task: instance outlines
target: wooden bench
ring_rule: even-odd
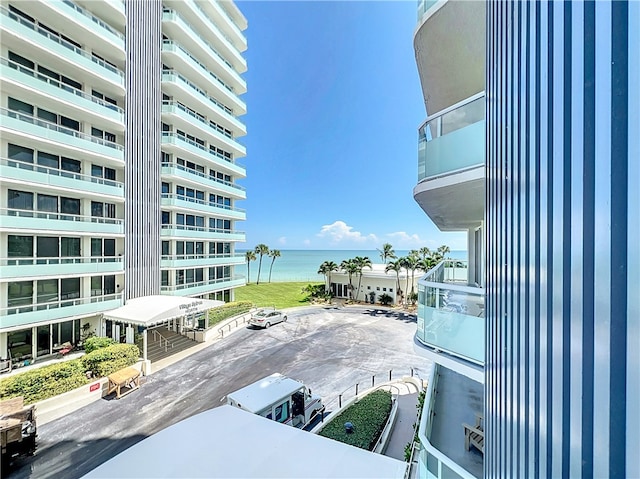
[[[107,396],[113,392],[117,393],[115,398],[119,399],[140,387],[140,371],[132,367],[127,367],[108,376],[108,387]]]
[[[483,414],[476,413],[476,421],[474,426],[471,426],[465,423],[462,424],[464,429],[465,437],[465,447],[468,452],[471,445],[477,448],[480,452],[484,454],[484,441],[483,418]]]

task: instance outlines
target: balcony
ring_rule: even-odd
[[[178,72],[173,70],[163,70],[162,78],[163,86],[163,91],[177,99],[181,99],[188,103],[196,102],[205,111],[217,122],[232,130],[236,136],[242,136],[246,134],[246,128],[234,115],[234,111],[210,95]]]
[[[80,298],[59,300],[42,303],[7,307],[0,309],[0,315],[2,328],[10,328],[18,326],[23,326],[27,327],[31,324],[38,323],[45,321],[52,321],[63,318],[70,318],[91,316],[102,312],[122,306],[123,302],[122,294],[118,293],[99,296],[93,296]]]
[[[235,140],[231,135],[225,133],[224,130],[221,131],[209,123],[206,117],[194,111],[175,101],[163,101],[162,108],[163,122],[173,125],[178,128],[189,131],[195,127],[200,132],[200,136],[206,136],[215,140],[211,142],[231,153],[235,156],[242,156],[246,155],[246,148]]]
[[[206,10],[206,15],[214,20],[215,24],[220,28],[220,30],[225,36],[240,52],[244,52],[247,48],[247,42],[241,30],[234,19],[219,5],[217,1],[203,3],[202,5]],[[244,24],[242,28],[247,28]]]
[[[212,151],[203,145],[189,139],[184,136],[169,132],[162,132],[162,147],[163,151],[170,152],[186,159],[195,159],[195,161],[202,160],[213,164],[215,169],[238,177],[244,178],[246,175],[245,167],[237,160],[220,155]]]
[[[28,115],[4,108],[0,108],[0,115],[2,119],[0,126],[4,137],[8,139],[15,137],[32,144],[39,141],[45,144],[55,143],[61,148],[69,148],[79,152],[122,162],[124,161],[124,151],[122,146],[116,143],[47,121],[42,120],[32,115]]]
[[[77,112],[84,118],[92,118],[93,124],[104,123],[111,129],[124,130],[124,111],[117,106],[95,97],[52,78],[5,58],[0,58],[0,74],[5,84],[5,88],[11,91],[21,91],[26,96],[40,95],[47,98],[54,99],[56,103],[63,102],[68,110]]]
[[[162,54],[163,58],[168,57],[166,63],[172,64],[179,70],[184,72],[191,71],[194,75],[188,77],[193,78],[195,82],[200,84],[208,90],[215,90],[215,96],[218,97],[240,115],[246,113],[246,106],[236,93],[233,87],[225,82],[211,71],[207,66],[200,61],[187,50],[177,42],[170,40],[164,40],[162,46]],[[196,76],[200,80],[195,80]]]
[[[84,191],[88,197],[98,197],[118,201],[124,201],[124,190],[123,183],[64,170],[47,167],[32,163],[28,163],[0,157],[0,175],[5,183],[31,184],[46,188],[79,191]]]
[[[245,232],[241,231],[215,228],[211,228],[200,226],[169,224],[163,224],[161,227],[161,236],[177,239],[195,239],[212,240],[232,242],[233,241],[245,241]]]
[[[246,199],[246,193],[245,188],[238,184],[210,176],[203,172],[197,171],[176,163],[167,162],[163,162],[161,173],[163,177],[172,177],[182,181],[181,183],[202,187],[215,191],[227,194],[238,199]]]
[[[192,51],[197,51],[200,58],[206,59],[205,63],[210,70],[216,70],[217,74],[223,77],[223,81],[230,86],[239,94],[246,93],[246,83],[235,70],[233,64],[229,61],[213,46],[202,37],[193,26],[178,13],[174,10],[165,7],[163,10],[163,30],[166,30],[167,36],[178,39]]]
[[[472,371],[471,376],[480,378],[484,366],[485,346],[485,312],[484,305],[485,291],[481,288],[468,286],[468,269],[466,261],[452,260],[443,260],[418,281],[418,319],[416,339],[438,353],[444,352],[453,357],[463,359],[462,365]],[[439,362],[437,355],[432,360]],[[446,362],[448,368],[452,363]]]
[[[78,235],[99,235],[120,236],[124,235],[123,219],[86,216],[82,215],[3,208],[0,208],[0,232],[22,232],[35,234],[55,231],[69,233],[74,233]]]
[[[17,258],[0,258],[0,279],[4,281],[18,280],[22,281],[29,278],[44,277],[58,277],[70,275],[92,275],[112,273],[122,273],[124,269],[124,256],[93,256],[89,257]]]
[[[461,230],[479,226],[484,216],[485,142],[484,93],[479,93],[454,106],[429,117],[419,129],[418,156],[418,183],[414,190],[414,198],[436,225],[443,231]]]
[[[244,209],[190,197],[181,195],[166,193],[162,193],[161,200],[161,206],[167,209],[188,210],[194,212],[211,215],[222,218],[240,220],[246,220],[246,214]]]
[[[246,285],[245,276],[234,276],[231,278],[223,278],[204,281],[202,282],[178,285],[161,286],[161,293],[177,296],[188,296],[202,294]]]
[[[96,86],[107,83],[111,86],[103,89],[108,92],[117,90],[121,94],[124,90],[124,73],[116,67],[92,55],[87,51],[69,42],[2,6],[0,10],[3,42],[7,47],[12,48],[25,42],[31,46],[34,59],[43,58],[55,58],[77,71],[91,76]]]
[[[438,0],[419,0],[418,2],[417,15],[417,19],[419,23],[422,19],[425,13],[435,5],[438,3]]]
[[[244,255],[240,254],[229,254],[201,254],[163,255],[161,259],[161,268],[165,268],[174,269],[179,268],[220,266],[233,265],[240,265],[245,263]]]

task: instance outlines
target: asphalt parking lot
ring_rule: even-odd
[[[328,409],[337,408],[337,395],[347,390],[351,395],[356,382],[363,388],[371,386],[372,375],[376,375],[376,382],[383,382],[391,369],[396,377],[427,369],[427,360],[413,353],[413,337],[416,328],[415,317],[394,311],[361,307],[333,308],[309,307],[287,312],[288,320],[265,330],[242,326],[232,334],[191,356],[147,377],[139,390],[119,400],[102,399],[38,429],[38,449],[35,456],[21,460],[10,474],[9,478],[78,478],[130,446],[161,429],[200,412],[220,405],[226,394],[274,372],[278,372],[303,381],[317,394],[321,395]]]

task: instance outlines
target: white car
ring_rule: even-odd
[[[287,321],[287,316],[281,312],[276,310],[270,310],[262,309],[253,314],[252,315],[249,324],[255,326],[264,328],[268,328],[272,325],[285,321]]]

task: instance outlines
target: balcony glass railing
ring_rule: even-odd
[[[210,123],[205,116],[195,111],[190,109],[178,102],[165,100],[162,105],[171,108],[177,108],[190,116],[204,125],[202,125],[207,132],[209,129],[213,129],[224,136],[236,142],[238,141],[229,133],[219,126],[215,126]]]
[[[27,210],[11,208],[0,208],[0,216],[14,216],[24,218],[32,218],[52,220],[72,221],[86,223],[96,223],[105,224],[122,225],[123,221],[122,219],[115,218],[99,217],[83,215],[63,213],[53,212],[48,212],[33,210]]]
[[[483,92],[466,99],[460,103],[427,118],[427,121],[418,129],[418,180],[448,173],[484,163],[485,96]]]
[[[174,260],[192,260],[219,259],[244,258],[244,254],[234,253],[223,253],[219,254],[187,254],[165,255],[161,255],[161,260],[167,261]]]
[[[0,160],[0,165],[15,168],[22,170],[31,171],[42,173],[52,176],[56,176],[110,186],[123,189],[123,183],[98,177],[90,176],[77,173],[61,169],[52,168],[32,163],[24,162],[2,157]]]
[[[458,260],[443,260],[418,281],[418,324],[416,336],[418,340],[429,346],[480,365],[484,365],[485,344],[484,340],[485,330],[484,289],[475,287],[467,286],[467,262]]]
[[[216,228],[212,228],[200,226],[185,225],[175,224],[163,224],[160,229],[172,229],[190,231],[194,231],[208,233],[220,234],[229,235],[244,235],[246,232],[235,230]]]
[[[208,100],[225,113],[232,119],[235,120],[235,118],[233,115],[233,110],[212,97],[204,90],[200,88],[192,82],[178,72],[174,70],[169,69],[165,69],[162,73],[168,77],[170,80],[179,79]]]
[[[168,193],[162,193],[161,197],[164,199],[175,199],[183,201],[197,204],[209,207],[221,208],[229,211],[233,211],[243,213],[246,211],[244,209],[205,200],[187,196]]]
[[[75,10],[95,23],[120,39],[124,41],[126,37],[121,33],[92,14],[90,12],[79,6],[70,0],[62,0],[64,4]]]
[[[124,113],[123,109],[118,106],[95,97],[86,93],[81,90],[72,87],[53,78],[42,74],[6,58],[2,57],[0,61],[2,65],[8,66],[24,74],[42,81],[80,97],[93,102],[101,106],[117,112],[122,115]]]
[[[107,62],[92,55],[86,51],[69,42],[28,20],[12,12],[4,6],[0,6],[0,11],[3,16],[7,17],[36,32],[54,42],[88,59],[113,73],[117,74],[122,80],[124,77],[124,73],[120,70]]]
[[[186,136],[170,132],[163,132],[162,134],[163,138],[170,140],[179,139],[187,143],[192,146],[197,148],[201,150],[207,154],[215,157],[237,166],[244,169],[244,165],[236,160],[225,156],[213,151],[198,143],[186,137]]]
[[[4,108],[0,108],[0,115],[16,119],[50,130],[62,133],[81,139],[85,140],[118,150],[122,152],[124,147],[114,142],[109,141],[66,127],[26,114]]]
[[[198,171],[176,163],[167,162],[163,162],[161,166],[164,168],[174,168],[183,171],[188,174],[197,176],[209,182],[215,182],[241,191],[245,191],[244,187],[235,183],[223,180],[206,174],[206,173]]]
[[[210,29],[215,32],[219,34],[224,38],[225,38],[231,47],[236,50],[237,54],[240,55],[238,50],[233,41],[229,36],[220,29],[219,29],[217,25],[211,21],[208,13],[203,10],[202,6],[198,2],[191,0],[186,0],[188,4],[196,7],[200,11],[202,15],[202,19],[208,23]]]
[[[125,258],[121,255],[119,256],[102,256],[80,257],[18,257],[0,258],[0,266],[52,265],[69,264],[81,264],[104,263],[122,263]]]
[[[438,0],[418,0],[417,5],[417,16],[418,22],[420,22],[425,13],[433,6],[437,3],[438,3]]]
[[[63,299],[59,299],[42,303],[19,305],[14,305],[0,309],[0,317],[20,313],[27,313],[33,311],[38,311],[77,306],[110,301],[121,299],[122,295],[121,293],[114,293],[116,294],[99,295],[87,297]]]
[[[198,282],[185,284],[175,285],[169,285],[161,286],[161,291],[176,291],[186,289],[203,287],[204,286],[213,286],[218,285],[222,283],[228,283],[234,281],[234,282],[243,280],[245,276],[238,276],[234,275],[233,277],[230,277],[214,279]]]

